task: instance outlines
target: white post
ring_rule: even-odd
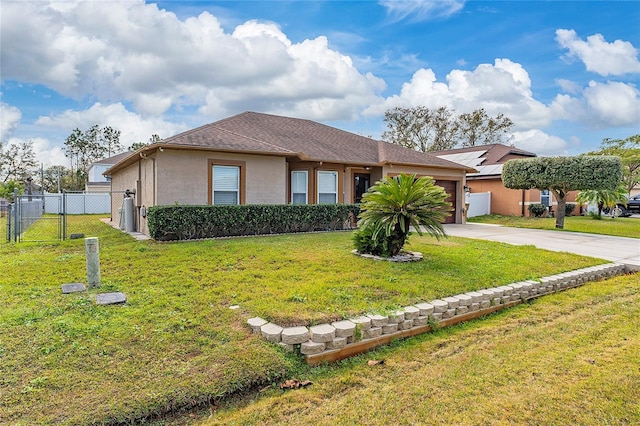
[[[86,265],[87,273],[87,283],[90,288],[100,287],[100,269],[99,250],[98,237],[92,237],[90,238],[85,238]]]

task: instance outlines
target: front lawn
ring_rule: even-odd
[[[571,216],[565,218],[564,227],[563,231],[579,232],[635,238],[640,238],[640,219],[634,217],[624,218],[613,218],[604,216],[600,219],[595,219],[588,216]],[[555,230],[555,218],[543,218],[512,216],[492,215],[485,215],[471,218],[467,221],[475,223],[482,223],[497,224],[512,227]]]
[[[640,425],[640,285],[636,276],[625,276],[545,297],[486,318],[403,341],[334,365],[299,371],[297,378],[314,383],[304,389],[284,391],[274,386],[250,398],[230,402],[216,412],[197,413],[205,418],[201,425],[385,425],[389,424],[416,425],[472,425],[489,424],[512,425]],[[367,361],[384,360],[383,364],[370,366]]]
[[[283,355],[278,348],[251,334],[245,324],[247,317],[258,315],[281,324],[314,323],[371,312],[380,312],[420,301],[594,265],[602,261],[577,256],[489,242],[450,238],[439,242],[431,238],[412,236],[411,249],[423,252],[426,260],[412,264],[394,264],[363,259],[351,254],[351,233],[343,232],[245,238],[166,244],[151,241],[139,242],[90,216],[69,216],[70,231],[99,237],[102,288],[65,296],[60,290],[63,283],[86,281],[84,239],[50,243],[0,244],[0,291],[0,423],[61,424],[123,422],[212,401],[261,383],[270,383],[288,375],[301,361]],[[127,297],[126,305],[95,306],[95,294],[108,291],[123,291]],[[239,310],[228,309],[232,305],[241,305]]]

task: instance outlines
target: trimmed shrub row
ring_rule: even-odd
[[[187,206],[180,205],[151,207],[148,211],[148,226],[150,236],[159,241],[184,240],[237,236],[340,230],[352,228],[359,212],[359,205],[347,204],[321,205],[277,205]]]

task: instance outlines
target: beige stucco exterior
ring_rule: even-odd
[[[463,219],[463,205],[460,200],[464,200],[465,170],[453,170],[437,168],[390,165],[372,167],[352,166],[336,163],[306,162],[295,160],[291,161],[284,157],[208,151],[164,148],[138,157],[135,162],[113,174],[111,182],[112,191],[116,193],[112,198],[112,221],[119,222],[118,211],[122,206],[124,191],[128,190],[135,191],[135,212],[136,228],[139,232],[148,233],[147,221],[143,210],[152,206],[179,204],[194,205],[211,204],[211,168],[213,164],[239,164],[243,177],[241,202],[247,204],[285,204],[291,202],[290,172],[294,170],[306,170],[308,178],[308,203],[317,203],[318,192],[317,181],[318,171],[336,171],[338,175],[338,203],[354,203],[354,174],[369,174],[371,186],[383,177],[407,173],[428,176],[440,181],[449,181],[453,183],[456,203],[453,220],[459,224]]]
[[[148,233],[146,217],[143,217],[141,208],[162,205],[182,204],[191,205],[205,205],[210,203],[210,191],[209,172],[210,164],[220,161],[244,163],[245,183],[243,202],[250,204],[286,204],[287,170],[285,158],[280,157],[225,153],[205,151],[164,149],[148,155],[140,156],[135,163],[112,175],[111,187],[113,192],[122,193],[126,190],[135,190],[136,222],[136,229],[143,233]],[[123,196],[114,194],[112,198],[112,221],[119,222],[118,210],[122,205]]]

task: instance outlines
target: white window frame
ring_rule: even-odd
[[[318,171],[317,178],[318,183],[317,204],[338,204],[338,171]],[[327,175],[333,175],[335,182],[335,187],[333,191],[329,192],[321,192],[322,181],[321,176],[325,176]],[[334,196],[334,202],[329,202],[331,203],[326,202],[322,203],[321,200],[321,195],[327,195],[332,193]]]
[[[295,170],[291,172],[291,203],[294,204],[308,204],[308,170]],[[298,203],[295,202],[295,195],[303,194],[303,192],[296,192],[296,188],[294,186],[294,175],[300,176],[304,176],[304,202],[302,203],[298,202]]]
[[[217,164],[213,164],[211,172],[212,174],[212,195],[212,205],[240,205],[240,196],[241,184],[240,180],[241,170],[240,166],[232,165]],[[235,187],[236,197],[235,203],[231,204],[216,204],[215,200],[216,188],[215,182],[216,176],[216,168],[221,169],[235,169],[237,172]],[[226,192],[232,192],[227,190]]]
[[[551,207],[552,205],[552,201],[551,194],[550,190],[540,190],[540,203],[548,207]],[[543,201],[546,197],[548,199],[548,203],[546,203]]]

